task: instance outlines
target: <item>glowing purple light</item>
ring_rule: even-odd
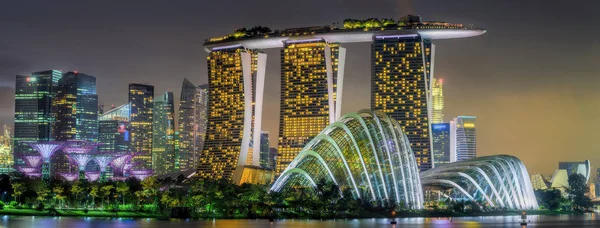
[[[101,174],[100,172],[86,172],[85,175],[88,180],[94,182],[96,181],[100,178]]]
[[[112,177],[111,179],[114,181],[124,181],[128,178],[126,177]]]
[[[92,150],[100,145],[100,143],[93,142],[82,140],[68,140],[65,144],[63,151],[68,154],[83,154],[88,153]]]
[[[38,168],[30,167],[17,167],[18,170],[22,173],[26,174],[39,172],[39,169]]]
[[[70,154],[67,154],[67,156],[73,160],[78,166],[80,171],[84,171],[87,164],[92,158],[92,155],[90,154],[85,154],[74,153]]]
[[[36,155],[21,155],[21,158],[27,163],[29,167],[38,168],[42,165],[43,161],[42,160],[42,156]]]
[[[28,145],[37,151],[41,156],[43,160],[43,162],[48,163],[50,162],[50,159],[54,153],[63,147],[63,142],[51,141],[49,142],[32,142],[28,143]]]
[[[123,154],[119,156],[118,156],[113,159],[111,163],[113,168],[114,168],[115,174],[119,174],[122,175],[124,170],[125,165],[129,163],[133,157],[135,155],[133,154]]]
[[[135,177],[136,178],[141,181],[152,175],[152,170],[133,170],[129,171],[131,175]]]
[[[97,154],[94,158],[94,159],[100,168],[100,171],[103,172],[107,169],[106,168],[115,158],[113,154],[105,153],[101,153],[103,154]]]
[[[33,178],[39,178],[43,175],[42,174],[41,172],[36,172],[32,173],[27,173],[26,175]]]
[[[77,178],[78,180],[79,174],[77,173],[57,173],[65,179],[70,182],[75,181]]]

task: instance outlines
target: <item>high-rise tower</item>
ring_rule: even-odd
[[[130,130],[130,116],[131,104],[127,103],[107,111],[98,117],[99,129],[99,142],[101,143],[98,147],[98,151],[103,152],[117,152],[130,151],[131,148],[130,143],[131,139]]]
[[[53,100],[56,94],[58,82],[62,76],[62,72],[55,70],[49,70],[34,73],[30,76],[18,75],[16,77],[15,97],[14,152],[13,157],[15,164],[20,165],[26,164],[19,157],[14,155],[20,153],[35,152],[32,148],[24,142],[37,141],[52,140],[52,127],[54,124],[54,115],[52,114]]]
[[[133,160],[141,163],[141,168],[150,169],[152,165],[152,157],[151,153],[152,147],[152,118],[154,90],[154,86],[142,84],[129,84],[129,102],[131,105],[130,113],[131,115],[130,119],[131,129],[131,151],[133,152],[144,153],[134,157]]]
[[[431,94],[432,100],[432,114],[431,123],[434,124],[443,123],[444,115],[443,109],[444,109],[443,85],[443,80],[434,78],[433,77]]]
[[[58,83],[57,93],[53,104],[55,112],[56,121],[54,127],[54,139],[61,141],[77,139],[76,140],[98,141],[98,97],[96,93],[96,78],[85,74],[79,73],[77,71],[65,73]]]
[[[408,138],[421,170],[426,170],[432,168],[431,137],[431,131],[429,114],[430,106],[430,82],[432,75],[432,58],[435,46],[427,39],[422,38],[419,34],[402,34],[398,35],[376,35],[371,46],[371,109],[380,110],[386,113],[392,118],[396,119],[401,125]]]
[[[458,116],[451,121],[450,125],[452,137],[451,138],[451,162],[471,159],[476,157],[476,117],[472,116]]]
[[[152,170],[157,174],[165,174],[174,171],[176,154],[175,153],[175,119],[173,93],[168,91],[167,93],[155,98],[153,102],[153,118],[152,131],[153,129],[152,138]]]
[[[345,60],[345,49],[336,44],[327,43],[324,39],[308,39],[304,40],[294,40],[286,41],[281,52],[281,90],[279,139],[276,172],[278,176],[298,154],[303,147],[326,127],[340,117],[341,111],[341,102],[335,100],[341,97],[344,64]]]
[[[436,124],[432,124],[432,142],[434,163],[434,167],[445,164],[450,162],[451,158],[450,152],[451,148],[450,141],[453,134],[451,134],[450,123],[438,123]]]
[[[198,173],[201,177],[217,179],[228,179],[238,183],[241,179],[242,172],[247,163],[259,167],[260,136],[266,61],[266,54],[255,52],[238,45],[213,48],[207,58],[209,90],[208,95],[208,119],[206,136],[202,154],[199,160]],[[251,151],[257,151],[250,156]]]
[[[207,117],[208,85],[201,85],[197,87],[188,80],[184,79],[181,92],[178,118],[179,146],[177,161],[178,167],[180,171],[197,168],[198,160],[202,150],[206,129]]]

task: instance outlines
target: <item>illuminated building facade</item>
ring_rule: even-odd
[[[451,162],[457,161],[461,161],[471,159],[476,157],[476,117],[472,116],[458,116],[452,120],[450,124],[451,132]]]
[[[207,178],[232,180],[238,184],[241,179],[244,166],[250,164],[254,166],[259,166],[260,154],[260,135],[261,123],[266,61],[266,54],[255,52],[238,45],[225,47],[213,48],[207,58],[209,90],[208,95],[208,119],[206,136],[202,154],[199,160],[198,175]],[[251,151],[258,151],[252,154]]]
[[[175,171],[175,161],[176,157],[175,150],[175,118],[173,94],[172,92],[166,92],[165,94],[155,97],[153,107],[153,123],[152,127],[153,131],[152,136],[153,136],[152,145],[152,170],[157,174],[163,174]]]
[[[14,140],[14,150],[13,158],[16,165],[23,165],[26,163],[15,154],[22,153],[34,153],[35,151],[25,142],[32,141],[45,141],[52,140],[52,127],[54,124],[54,116],[52,112],[53,102],[57,92],[58,82],[62,77],[62,72],[55,70],[49,70],[34,73],[30,76],[16,75],[15,97]]]
[[[12,154],[13,148],[13,140],[11,132],[11,128],[5,125],[4,124],[2,133],[0,136],[0,173],[7,173],[11,171],[14,163],[13,152]]]
[[[440,79],[433,78],[432,85],[431,93],[432,101],[432,114],[431,123],[434,124],[443,123],[444,121],[444,113],[443,111],[444,107],[443,86],[443,81],[444,80]]]
[[[329,25],[275,30],[240,29],[231,34],[207,39],[204,44],[204,49],[209,52],[208,63],[210,91],[210,106],[224,103],[231,107],[210,107],[206,144],[224,145],[228,141],[237,146],[240,136],[230,138],[231,134],[242,135],[240,126],[242,112],[237,113],[229,110],[242,110],[241,99],[234,102],[235,93],[243,91],[241,77],[243,68],[252,76],[252,66],[243,67],[239,52],[247,53],[268,49],[281,49],[281,90],[280,117],[276,174],[280,174],[296,156],[302,148],[326,126],[339,118],[341,114],[345,52],[339,45],[347,43],[372,43],[372,90],[371,105],[372,109],[381,110],[398,120],[409,138],[419,165],[422,170],[431,168],[433,164],[430,122],[432,118],[432,88],[434,49],[431,40],[462,38],[478,36],[484,34],[485,30],[462,25],[436,21],[422,21],[420,17],[409,15],[397,21],[389,20],[385,24],[373,19],[344,21],[344,26]],[[240,88],[236,90],[215,88],[210,78],[227,78]],[[218,149],[203,149],[203,155],[214,156],[210,152],[230,154],[235,157],[239,147],[224,146]],[[241,150],[251,155],[253,163],[258,157],[251,151],[258,151],[259,131],[254,130],[257,134],[251,134],[251,150]],[[201,176],[214,171],[217,179],[222,177],[224,165],[213,167],[207,165],[199,168]],[[234,120],[215,122],[217,114],[210,110],[216,110],[227,113],[220,118],[238,115]],[[220,154],[220,158],[231,164],[236,163],[236,159],[228,159]],[[255,57],[248,53],[247,64],[251,65]],[[249,104],[244,110],[261,110]],[[208,164],[215,158],[207,158],[201,163]],[[230,131],[219,134],[224,136],[213,136],[218,131]],[[210,129],[214,124],[223,129]],[[248,85],[260,87],[253,82]],[[261,120],[258,116],[254,120]]]
[[[345,49],[336,44],[331,44],[322,39],[307,39],[286,41],[281,52],[281,92],[278,155],[276,170],[278,176],[299,153],[301,149],[323,129],[338,118],[341,113],[341,101],[336,102],[337,97],[341,98],[343,75],[343,70],[345,59]]]
[[[58,83],[57,95],[54,100],[53,105],[55,112],[56,121],[54,127],[54,139],[62,141],[74,139],[96,141],[98,140],[98,97],[96,93],[96,78],[85,74],[75,72],[66,72]]]
[[[195,169],[197,166],[204,142],[204,140],[206,133],[207,113],[208,93],[208,85],[204,84],[197,87],[188,80],[184,79],[180,96],[178,129],[179,135],[179,146],[177,160],[178,168],[181,172],[190,169]]]
[[[135,162],[140,162],[143,168],[150,169],[152,165],[152,158],[151,154],[152,148],[152,120],[153,116],[152,112],[153,108],[154,90],[154,86],[142,84],[129,84],[129,103],[131,103],[130,115],[131,133],[131,151],[135,153],[143,153],[133,158]]]
[[[270,166],[270,158],[269,153],[270,153],[269,149],[270,147],[269,132],[265,131],[262,131],[261,134],[260,138],[261,142],[260,149],[260,167],[263,168],[271,169],[274,168]]]
[[[432,124],[432,143],[433,151],[434,167],[437,167],[441,165],[446,164],[450,162],[450,149],[451,151],[450,144],[451,137],[450,124],[448,123],[438,123],[436,124]]]
[[[130,151],[131,147],[130,142],[131,137],[130,132],[130,120],[129,122],[131,105],[130,103],[126,103],[111,110],[107,111],[98,117],[99,129],[98,137],[100,144],[97,151],[104,152],[113,152],[117,151],[121,152],[126,151]]]
[[[432,77],[434,46],[430,40],[422,38],[419,34],[403,34],[399,35],[376,35],[371,46],[371,109],[382,111],[398,121],[407,135],[421,170],[426,170],[432,168],[433,162],[431,142],[430,113],[429,113],[431,102],[429,85]]]
[[[301,187],[317,188],[316,184],[321,180],[334,183],[341,190],[350,189],[354,198],[359,198],[366,202],[380,202],[391,201],[408,209],[423,209],[423,194],[416,160],[409,145],[407,136],[402,132],[401,125],[383,112],[364,110],[357,113],[347,114],[324,129],[307,144],[273,184],[270,190],[278,192]]]

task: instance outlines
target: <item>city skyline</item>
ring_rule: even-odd
[[[549,173],[554,169],[555,161],[549,162],[535,160],[536,155],[549,153],[556,156],[556,160],[582,160],[590,158],[593,166],[599,162],[591,152],[597,150],[596,146],[581,143],[588,140],[588,136],[577,139],[575,148],[566,147],[557,143],[571,144],[568,135],[578,129],[568,126],[574,124],[580,128],[589,129],[593,128],[575,120],[569,119],[565,120],[554,116],[563,116],[562,108],[573,111],[576,119],[591,119],[598,111],[583,104],[592,104],[596,95],[588,91],[576,90],[582,85],[576,82],[585,78],[575,77],[575,81],[569,82],[556,76],[554,81],[566,83],[565,87],[558,87],[556,82],[542,80],[549,74],[540,72],[539,75],[526,67],[520,75],[530,75],[520,78],[510,75],[514,70],[497,71],[491,73],[486,70],[471,70],[473,64],[485,62],[494,69],[499,70],[494,64],[510,68],[523,68],[523,65],[511,65],[512,61],[490,61],[487,51],[497,51],[491,41],[499,39],[485,36],[461,41],[442,41],[445,45],[438,45],[438,53],[436,65],[436,75],[445,79],[446,116],[473,115],[478,117],[478,151],[483,155],[506,153],[519,156],[533,173]],[[18,69],[11,66],[14,72],[9,73],[2,72],[1,84],[13,85],[14,75],[55,68],[66,70],[79,70],[98,77],[99,101],[107,105],[127,103],[120,85],[108,86],[122,81],[109,80],[110,71],[114,71],[112,75],[131,74],[137,78],[127,77],[126,83],[144,81],[157,86],[156,92],[168,90],[177,93],[182,80],[171,80],[177,85],[173,88],[161,78],[170,78],[163,75],[155,79],[144,77],[146,70],[119,71],[119,67],[107,70],[97,68],[112,68],[118,64],[103,61],[97,66],[64,56],[61,63],[51,61],[39,64],[30,64]],[[465,17],[449,16],[447,14],[427,12],[436,10],[415,5],[416,11],[426,19],[436,19],[469,23],[486,28],[493,33],[502,35],[502,29],[494,28],[492,21],[472,20],[473,14],[466,13]],[[360,81],[367,79],[368,72],[351,73],[347,70],[347,78],[352,82],[347,84],[356,96],[348,95],[357,100],[356,105],[343,107],[344,113],[368,107],[368,103],[359,97],[367,95],[366,90],[359,88]],[[195,60],[182,68],[193,69],[186,76],[196,84],[204,83],[206,75],[203,60],[204,52],[199,49],[194,52]],[[256,21],[243,21],[244,24],[224,25],[209,34],[204,33],[197,37],[207,37],[226,33],[237,27],[261,24],[273,27],[287,27],[289,20],[273,25],[263,18]],[[536,136],[530,145],[516,149],[500,144],[517,144],[527,142],[523,137],[533,136],[538,133],[543,134],[556,130],[566,137],[558,142],[546,142],[542,136]],[[275,103],[266,109],[264,120],[278,120],[277,110],[278,90],[274,89],[266,92],[265,103]],[[356,55],[368,55],[365,45],[353,45],[348,48],[349,53],[348,62],[361,63],[364,59]],[[267,83],[275,84],[279,82],[277,71],[272,69],[274,64],[270,64],[267,71]],[[381,15],[374,13],[375,9],[367,9],[360,13],[347,13],[348,17],[363,18]],[[265,121],[265,130],[277,132],[277,121]],[[320,24],[343,20],[344,18],[326,18],[318,18]],[[374,8],[394,8],[392,3],[378,2]],[[534,56],[531,51],[513,58],[519,59]],[[511,134],[514,129],[523,126],[528,129],[524,132]],[[539,113],[551,113],[549,117],[537,120]],[[398,18],[393,10],[386,10],[384,14]],[[485,82],[499,87],[495,90],[485,87]],[[304,25],[316,24],[306,20],[295,24]],[[196,43],[187,43],[198,47],[202,44],[202,40],[197,40]],[[571,159],[559,152],[568,150]],[[465,53],[455,57],[453,50]],[[542,42],[536,45],[544,47],[551,44]],[[458,8],[465,3],[452,3],[459,6],[446,6]],[[522,3],[521,7],[528,8],[530,3]],[[533,18],[546,14],[539,11]],[[549,60],[559,57],[554,55],[544,59]],[[469,98],[474,99],[465,104],[460,104]],[[514,48],[522,47],[526,44],[516,44]],[[2,52],[10,57],[14,52]],[[506,20],[514,23],[515,19],[507,18]],[[512,107],[506,110],[500,110],[504,107]],[[599,43],[592,42],[593,48]],[[576,103],[566,104],[575,99]],[[591,57],[591,52],[583,52]],[[561,96],[561,92],[566,92],[566,96]],[[542,67],[538,61],[535,66]],[[471,86],[470,82],[480,85]],[[10,103],[1,105],[14,106]],[[271,142],[276,142],[272,135]],[[77,66],[63,67],[72,64]],[[499,79],[504,76],[510,79]],[[500,42],[500,46],[508,44]],[[179,67],[180,63],[172,66]],[[552,34],[552,32],[539,32]],[[547,100],[558,100],[553,102]]]

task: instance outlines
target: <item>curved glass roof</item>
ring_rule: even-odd
[[[364,110],[356,113],[346,115],[336,122],[330,125],[306,145],[275,182],[272,187],[271,191],[280,191],[287,188],[300,187],[316,187],[316,183],[322,179],[333,182],[342,189],[350,188],[355,198],[361,198],[373,201],[380,201],[389,200],[410,209],[423,209],[423,195],[416,161],[406,136],[397,122],[382,112]]]
[[[537,209],[538,205],[527,170],[521,161],[517,157],[506,155],[495,155],[493,156],[485,156],[463,161],[446,164],[423,172],[420,175],[424,188],[430,188],[441,187],[447,190],[438,190],[445,196],[455,200],[470,200],[480,202],[492,207],[507,208],[523,210],[528,209]]]

